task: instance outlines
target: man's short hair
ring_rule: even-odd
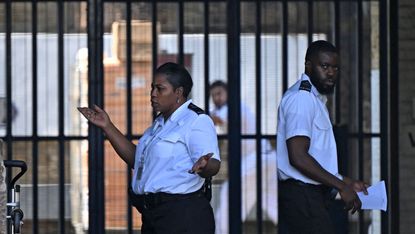
[[[315,41],[310,44],[307,50],[305,58],[306,61],[309,61],[320,53],[323,52],[330,52],[338,54],[338,50],[334,45],[327,41],[321,40],[317,40],[319,41]]]
[[[224,81],[220,80],[217,80],[213,82],[210,86],[210,90],[214,89],[212,88],[220,87],[225,88],[223,89],[227,90],[227,85]]]
[[[178,64],[170,62],[168,62],[158,67],[156,71],[155,70],[155,75],[160,74],[166,75],[166,77],[168,81],[173,87],[175,89],[180,88],[178,87],[183,87],[183,95],[186,99],[187,98],[192,89],[193,83],[191,76],[187,70],[182,66]]]

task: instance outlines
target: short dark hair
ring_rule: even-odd
[[[221,87],[225,89],[226,91],[227,89],[227,85],[224,81],[220,80],[218,80],[214,81],[210,86],[210,90],[211,89],[218,87]]]
[[[315,41],[310,44],[307,50],[305,58],[306,61],[309,61],[316,56],[321,52],[330,52],[338,54],[339,53],[337,48],[334,45],[327,41],[321,40],[317,40],[319,41]]]
[[[171,62],[167,62],[158,67],[155,72],[155,75],[161,74],[166,75],[166,77],[168,81],[173,87],[175,89],[180,88],[178,87],[183,87],[183,95],[186,99],[187,98],[192,89],[193,83],[191,76],[187,70],[182,66],[178,64]]]

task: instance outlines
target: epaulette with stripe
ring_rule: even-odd
[[[191,102],[188,106],[189,109],[195,112],[199,115],[201,114],[205,114],[204,110],[200,108],[192,103]]]
[[[311,90],[312,85],[311,84],[308,80],[303,80],[300,85],[299,90],[304,90],[310,92]]]

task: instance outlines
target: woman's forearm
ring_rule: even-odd
[[[133,168],[134,166],[135,153],[136,145],[135,145],[126,138],[115,126],[111,123],[107,128],[103,129],[104,132],[114,149],[120,157],[121,159],[127,163],[129,167]]]

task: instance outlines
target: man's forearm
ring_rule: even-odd
[[[296,162],[291,165],[308,177],[325,185],[336,188],[336,189],[340,190],[346,185],[344,181],[341,180],[334,175],[333,175],[323,168],[311,155],[307,154],[300,157],[299,158],[301,159],[294,161]]]

